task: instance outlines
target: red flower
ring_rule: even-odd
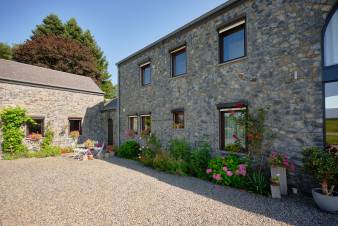
[[[235,104],[236,109],[237,108],[241,108],[244,107],[244,104],[241,102],[239,102]]]
[[[233,138],[237,140],[239,139],[237,135],[235,134],[233,134]]]
[[[252,134],[248,134],[247,137],[248,141],[252,141],[254,137],[253,136]]]

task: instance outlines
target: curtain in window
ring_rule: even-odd
[[[325,32],[324,43],[324,58],[325,66],[331,66],[337,64],[338,64],[338,10],[336,10],[336,11],[332,17],[327,27]]]

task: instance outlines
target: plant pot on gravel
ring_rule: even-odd
[[[281,195],[280,180],[279,174],[275,175],[277,176],[272,176],[271,179],[271,183],[270,185],[272,198],[276,198],[281,199]]]
[[[304,170],[310,174],[321,184],[321,188],[312,189],[312,194],[315,202],[319,208],[325,211],[330,212],[334,212],[338,213],[338,195],[336,191],[333,190],[338,186],[338,150],[334,148],[330,147],[326,147],[324,150],[316,147],[312,148],[308,148],[303,151],[304,159],[303,158],[304,166]]]

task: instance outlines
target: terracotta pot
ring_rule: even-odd
[[[93,160],[94,159],[93,155],[88,155],[88,160]]]
[[[287,183],[286,168],[282,167],[279,167],[271,166],[271,177],[277,176],[277,174],[279,174],[280,190],[282,195],[287,195]]]
[[[272,198],[276,198],[280,199],[281,197],[281,193],[280,186],[278,185],[270,185]]]

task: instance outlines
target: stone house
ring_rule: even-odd
[[[101,112],[104,105],[104,94],[91,78],[44,68],[11,61],[0,59],[0,108],[20,106],[26,109],[28,115],[32,117],[38,124],[34,126],[26,126],[25,128],[27,137],[32,133],[38,133],[43,135],[48,126],[54,133],[54,144],[61,146],[69,146],[73,140],[69,136],[70,132],[76,130],[81,132],[80,141],[84,141],[88,138],[102,142],[107,142],[108,137],[104,132],[104,128],[108,126],[107,123],[102,123],[104,116]]]
[[[229,111],[239,114],[243,111],[250,111],[260,108],[268,108],[267,118],[265,124],[275,135],[273,143],[264,145],[266,149],[288,153],[297,165],[301,164],[301,150],[307,146],[321,146],[327,143],[338,144],[338,120],[338,8],[336,0],[317,1],[313,0],[294,1],[230,0],[220,6],[118,62],[119,98],[118,118],[119,142],[126,141],[125,131],[129,129],[133,130],[138,134],[148,126],[165,145],[171,138],[182,137],[193,143],[206,138],[215,150],[223,150],[235,141],[232,135],[236,133],[244,143],[247,138],[245,130],[228,120]],[[238,106],[239,101],[244,105]]]

